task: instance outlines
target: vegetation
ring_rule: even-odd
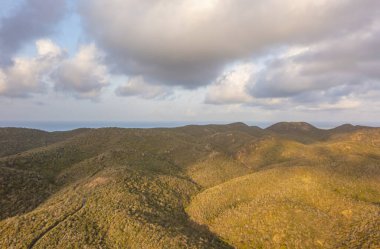
[[[228,125],[189,126],[169,129],[121,129],[117,128],[85,129],[61,133],[52,133],[25,129],[5,128],[0,131],[0,248],[257,248],[380,248],[380,129],[346,125],[329,130],[322,130],[305,123],[279,123],[265,130],[237,123]]]
[[[365,181],[349,178],[343,178],[323,170],[307,167],[297,167],[283,168],[279,167],[237,178],[207,190],[195,197],[188,209],[189,213],[194,220],[202,224],[207,224],[211,230],[225,238],[230,244],[238,248],[274,248],[282,246],[288,248],[374,248],[380,246],[380,220],[379,216],[380,210],[378,204],[380,200],[380,182],[372,180]]]
[[[89,129],[79,129],[67,132],[47,132],[39,130],[31,129],[9,128],[0,128],[0,157],[2,157],[15,154],[35,148],[45,146],[68,139],[74,136],[85,132]]]

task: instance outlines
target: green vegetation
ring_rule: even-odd
[[[195,197],[188,209],[189,213],[194,220],[202,224],[207,224],[211,230],[225,238],[232,245],[239,248],[275,248],[282,245],[288,248],[339,248],[343,247],[356,248],[366,248],[380,246],[380,207],[375,204],[380,202],[380,183],[372,180],[365,181],[337,176],[323,170],[307,167],[293,167],[289,168],[276,168],[262,171],[235,179],[207,190]]]
[[[0,248],[247,248],[380,248],[380,129],[346,125],[330,130],[321,130],[305,123],[279,123],[265,130],[240,123],[227,125],[188,126],[170,129],[121,129],[117,128],[85,129],[61,133],[51,133],[33,130],[8,128],[0,130]]]
[[[45,146],[65,140],[84,132],[88,131],[88,129],[79,129],[67,132],[51,132],[51,133],[39,130],[31,129],[9,128],[0,128],[0,157],[2,157],[15,154],[35,148]]]

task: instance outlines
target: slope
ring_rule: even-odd
[[[1,247],[12,248],[44,248],[97,246],[131,248],[230,248],[206,229],[192,222],[184,210],[191,196],[199,191],[199,187],[186,176],[181,167],[207,154],[204,145],[195,143],[193,138],[183,134],[166,130],[112,129],[98,129],[52,145],[27,151],[17,155],[1,158],[0,169],[12,172],[4,179],[5,187],[2,196],[1,214],[5,217],[0,223]],[[26,193],[27,188],[33,190]]]
[[[328,141],[305,144],[279,137],[268,136],[254,142],[237,153],[237,159],[245,165],[254,169],[255,173],[239,177],[205,190],[193,199],[187,211],[194,221],[209,226],[211,230],[238,248],[378,248],[380,239],[380,129],[360,129],[349,133],[335,134]]]
[[[380,171],[380,129],[335,129],[322,139],[316,136],[305,143],[301,136],[313,137],[306,131],[293,131],[288,134],[265,130],[240,123],[227,125],[190,126],[168,129],[129,129],[109,128],[88,130],[50,144],[37,147],[0,158],[0,248],[231,248],[230,244],[239,248],[261,246],[268,248],[284,245],[291,248],[336,247],[374,246],[378,236],[376,213],[378,214]],[[334,229],[338,235],[331,236],[324,231]],[[318,224],[318,214],[323,216]]]
[[[380,189],[379,178],[369,179],[356,179],[333,174],[324,170],[307,167],[296,167],[284,168],[280,167],[263,171],[235,179],[207,190],[194,198],[187,210],[190,216],[198,223],[208,225],[212,231],[220,235],[232,245],[238,248],[376,248],[380,245]]]
[[[22,128],[0,128],[0,158],[6,156],[15,154],[35,148],[45,146],[68,139],[82,133],[86,132],[90,129],[79,129],[71,131],[65,132],[47,132],[39,130]]]

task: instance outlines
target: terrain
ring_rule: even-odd
[[[225,125],[188,126],[175,128],[137,129],[106,128],[98,129],[81,129],[65,132],[47,132],[36,130],[16,128],[0,128],[0,248],[380,248],[380,128],[346,125],[326,130],[302,122],[276,123],[265,129],[240,123]]]

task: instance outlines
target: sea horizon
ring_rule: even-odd
[[[0,128],[10,127],[15,128],[23,128],[43,130],[48,132],[59,131],[66,131],[83,128],[105,128],[109,127],[126,128],[169,128],[180,127],[190,125],[202,125],[215,124],[220,125],[238,122],[242,122],[250,126],[257,126],[264,129],[274,124],[282,121],[240,121],[238,120],[234,122],[232,121],[0,121]],[[297,120],[296,122],[306,122],[320,129],[330,129],[345,124],[360,125],[365,126],[376,127],[380,127],[380,122],[352,122],[348,121],[336,122],[323,121],[325,122],[302,121]],[[283,121],[286,122],[293,122],[291,121]]]

